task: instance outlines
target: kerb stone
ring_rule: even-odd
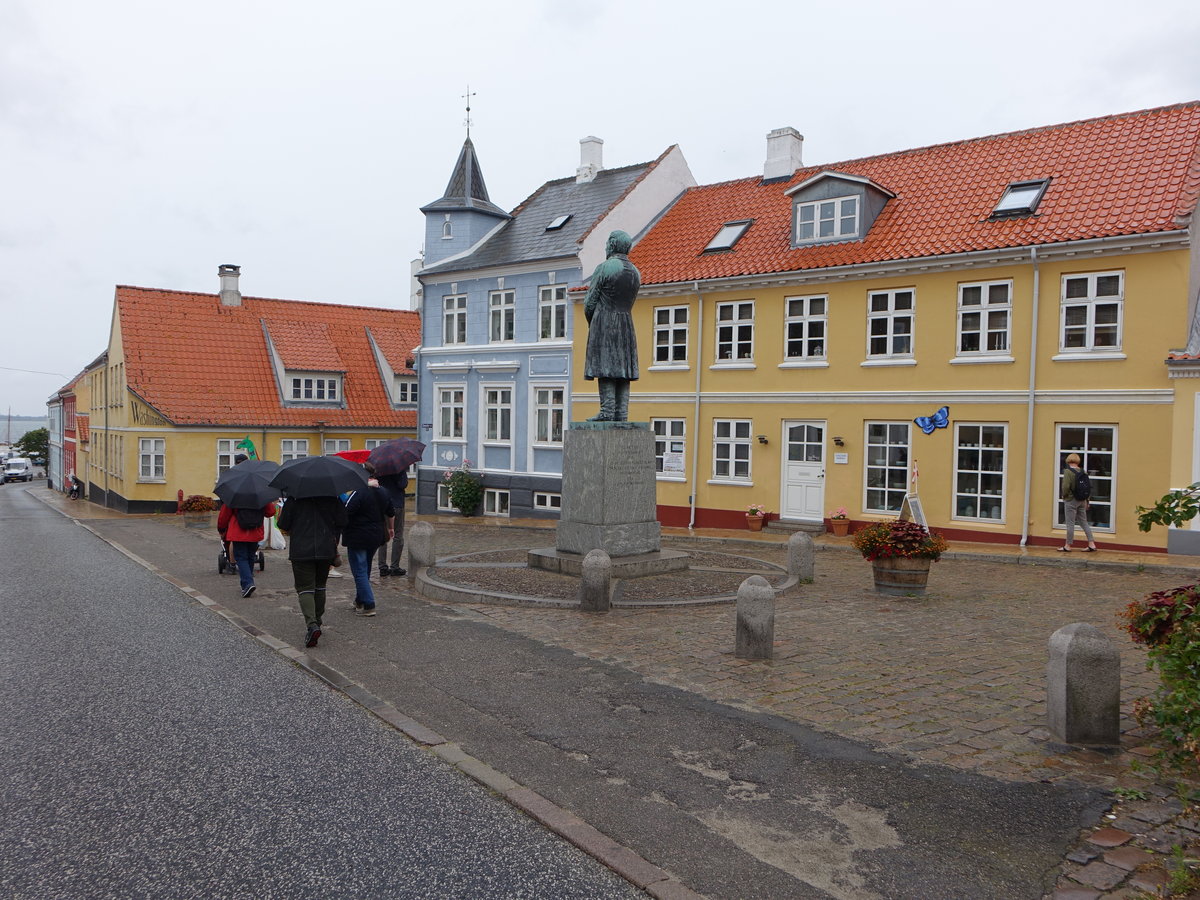
[[[581,612],[608,612],[611,605],[611,579],[612,569],[610,557],[603,550],[597,549],[589,552],[583,561],[579,592]]]
[[[407,571],[407,576],[410,580],[415,579],[419,568],[432,566],[436,564],[434,532],[432,525],[426,522],[418,522],[413,524],[405,542],[409,557],[409,565]]]
[[[1055,739],[1064,743],[1099,746],[1115,746],[1119,744],[1120,694],[1120,654],[1100,629],[1087,623],[1074,623],[1058,630],[1050,637],[1047,673],[1047,706],[1048,728]]]
[[[802,532],[796,532],[789,537],[787,546],[788,550],[788,573],[793,576],[805,581],[812,581],[814,577],[815,557],[815,546],[812,538],[809,534]]]
[[[764,576],[752,575],[742,582],[737,592],[735,657],[743,659],[773,659],[775,603],[774,592]]]

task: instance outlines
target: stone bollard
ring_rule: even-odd
[[[814,578],[814,568],[815,546],[812,538],[809,534],[802,532],[796,532],[788,538],[788,574],[806,582],[811,582]]]
[[[611,574],[612,568],[610,556],[603,549],[593,549],[587,553],[583,560],[579,591],[580,611],[604,613],[609,611],[611,600]]]
[[[410,581],[415,579],[419,568],[432,566],[436,564],[436,558],[433,526],[426,522],[416,522],[410,529],[405,543],[408,553],[409,564],[407,568],[407,577]]]
[[[1117,746],[1120,738],[1120,654],[1100,629],[1087,623],[1074,623],[1058,630],[1050,637],[1047,673],[1047,711],[1049,731],[1056,740],[1069,744]]]
[[[773,654],[775,601],[774,591],[767,580],[761,575],[753,575],[742,581],[737,593],[736,616],[736,638],[735,657],[743,659],[772,659]]]

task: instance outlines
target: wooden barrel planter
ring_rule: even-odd
[[[932,560],[928,558],[887,557],[877,559],[872,561],[875,588],[877,592],[896,596],[915,595],[923,595],[926,589],[930,567]]]

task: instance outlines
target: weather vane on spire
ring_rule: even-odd
[[[467,93],[462,95],[466,101],[466,117],[464,121],[466,128],[466,135],[469,140],[470,137],[470,129],[472,122],[470,114],[471,112],[471,97],[475,96],[475,93],[470,91],[469,84],[467,86]]]

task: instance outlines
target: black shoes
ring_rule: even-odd
[[[245,598],[249,598],[255,593],[256,585],[252,584],[246,588],[242,592],[242,596]]]
[[[381,566],[379,571],[380,577],[395,576],[404,576],[407,574],[407,570],[402,567],[383,567]]]
[[[313,626],[307,630],[305,642],[305,647],[310,648],[317,647],[319,639],[322,633],[320,626]]]

